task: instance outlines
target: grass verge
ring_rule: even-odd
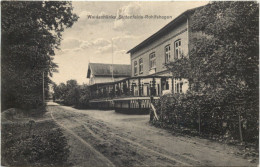
[[[7,166],[67,166],[67,159],[69,155],[69,150],[67,140],[64,136],[61,129],[51,120],[44,120],[40,121],[29,119],[31,120],[25,119],[27,121],[14,121],[2,122],[1,145],[1,157],[2,165]]]

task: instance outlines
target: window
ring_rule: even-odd
[[[143,59],[141,59],[143,58],[139,59],[139,73],[142,74],[143,72]]]
[[[165,63],[168,63],[170,60],[170,45],[167,45],[165,48]]]
[[[183,82],[179,80],[176,82],[175,80],[175,93],[182,93],[183,92],[182,88],[183,90]]]
[[[169,83],[170,82],[166,81],[166,90],[169,90]]]
[[[174,58],[176,59],[180,59],[184,57],[183,56],[181,46],[181,40],[178,40],[174,42],[175,52]]]
[[[150,69],[156,68],[156,57],[154,52],[149,55],[150,61]]]
[[[137,75],[137,61],[134,61],[134,75]]]

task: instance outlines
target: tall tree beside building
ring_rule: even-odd
[[[185,98],[191,99],[184,102],[180,99],[180,106],[185,108],[185,103],[188,108],[195,110],[188,110],[187,114],[193,112],[199,115],[199,123],[203,115],[203,120],[207,120],[210,125],[217,125],[216,120],[226,122],[225,132],[231,134],[234,138],[249,142],[258,141],[258,131],[259,89],[259,6],[257,2],[250,1],[246,2],[236,1],[230,1],[228,2],[213,2],[200,8],[196,9],[191,18],[191,34],[193,47],[188,59],[182,59],[172,62],[167,65],[172,72],[174,77],[185,78],[189,80],[191,90]],[[220,124],[219,129],[223,130],[222,124]]]
[[[192,51],[190,57],[190,78],[193,78],[193,84],[198,92],[210,95],[212,101],[216,103],[216,107],[226,108],[225,113],[229,119],[238,120],[231,124],[232,120],[228,123],[228,129],[236,133],[239,137],[241,141],[255,141],[258,137],[258,122],[259,94],[259,13],[259,6],[257,2],[246,2],[232,1],[230,2],[214,2],[196,11],[192,18],[193,22],[192,27],[192,33],[203,32],[201,38],[195,39],[195,46]],[[206,100],[204,98],[202,102]]]
[[[191,19],[193,20],[192,29],[193,33],[202,32],[206,35],[201,38],[196,39],[195,46],[190,56],[191,64],[195,64],[191,70],[192,75],[205,84],[212,88],[234,86],[244,87],[253,92],[257,92],[258,87],[259,43],[259,7],[257,2],[214,2],[196,11]]]
[[[2,53],[1,58],[2,82],[1,86],[2,98],[2,110],[10,107],[29,108],[35,108],[43,104],[42,97],[43,93],[42,89],[43,85],[43,77],[45,82],[45,90],[48,86],[49,78],[56,70],[57,66],[53,61],[54,49],[59,47],[59,46],[64,28],[70,28],[79,17],[72,13],[73,8],[70,2],[45,2],[41,1],[35,2],[31,2],[27,1],[23,2],[13,1],[1,2],[2,27]]]

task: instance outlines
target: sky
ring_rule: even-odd
[[[112,56],[114,64],[130,64],[130,55],[125,53],[156,32],[183,12],[189,9],[207,4],[209,2],[203,1],[181,1],[177,2],[173,1],[169,2],[99,2],[74,1],[72,3],[74,13],[76,13],[79,17],[78,21],[70,28],[66,29],[63,33],[60,50],[55,50],[55,55],[54,62],[58,64],[58,73],[54,73],[52,80],[57,84],[64,83],[68,80],[73,79],[77,80],[78,84],[88,83],[87,75],[88,63],[112,63]],[[111,18],[90,18],[90,16],[105,16]],[[124,16],[124,18],[119,19],[120,16]],[[131,19],[130,16],[136,17]]]

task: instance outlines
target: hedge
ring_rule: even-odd
[[[222,94],[221,90],[218,94],[198,94],[192,93],[182,94],[166,95],[161,97],[155,104],[155,108],[156,108],[159,119],[157,122],[161,122],[170,126],[174,125],[179,128],[188,128],[196,131],[201,134],[212,136],[216,135],[233,140],[242,140],[245,142],[258,142],[258,121],[259,123],[258,114],[258,103],[257,98],[252,98],[248,97],[246,98],[240,99],[234,94]],[[241,132],[242,136],[240,136],[239,122],[241,122]]]

